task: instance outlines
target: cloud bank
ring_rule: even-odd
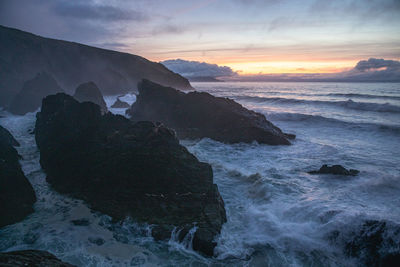
[[[160,62],[169,69],[189,79],[193,78],[206,77],[214,78],[223,77],[232,77],[237,75],[237,73],[233,71],[230,67],[226,66],[219,66],[216,64],[210,64],[205,62],[193,61],[188,61],[180,59],[170,60]]]
[[[354,68],[348,71],[336,73],[327,73],[305,74],[297,73],[299,74],[273,74],[247,75],[239,76],[230,78],[231,81],[257,81],[302,82],[316,81],[317,82],[400,82],[400,61],[372,58],[359,61]]]
[[[58,1],[54,3],[53,10],[55,13],[61,16],[85,20],[93,20],[110,22],[123,21],[144,21],[147,19],[147,15],[143,13],[138,11],[120,7],[117,7],[105,4],[96,4],[89,1],[85,2],[74,2],[76,3]]]
[[[367,60],[365,60],[359,61],[353,70],[361,72],[372,71],[381,70],[392,71],[396,72],[400,71],[400,63],[399,61],[371,58]]]
[[[359,61],[353,69],[348,72],[341,73],[343,77],[349,80],[370,81],[384,82],[389,81],[400,81],[400,61],[371,58],[366,60]]]

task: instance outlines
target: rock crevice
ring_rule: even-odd
[[[184,147],[180,145],[174,131],[160,124],[144,121],[134,123],[122,116],[110,114],[101,115],[99,106],[89,102],[80,103],[64,93],[46,97],[43,101],[41,112],[37,114],[35,132],[37,144],[40,150],[41,164],[47,175],[47,180],[55,190],[84,200],[94,209],[110,215],[117,221],[129,216],[136,220],[155,225],[153,235],[160,239],[168,239],[174,226],[184,229],[183,234],[195,225],[199,228],[195,234],[193,248],[212,256],[215,244],[214,240],[226,219],[224,204],[217,187],[213,182],[213,173],[210,164],[201,162]]]

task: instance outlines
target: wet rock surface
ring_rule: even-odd
[[[10,252],[0,253],[0,266],[5,267],[29,266],[32,267],[73,267],[74,265],[69,264],[62,261],[57,258],[52,254],[48,252],[44,251],[36,250],[22,250],[20,251],[16,251]]]
[[[211,256],[215,245],[214,238],[220,232],[222,224],[227,220],[223,201],[213,180],[213,173],[210,165],[199,161],[185,147],[181,146],[173,131],[160,124],[145,121],[134,123],[122,116],[110,114],[101,115],[99,106],[89,102],[80,103],[64,93],[46,97],[43,101],[41,112],[37,114],[35,133],[36,142],[40,150],[41,164],[47,175],[47,180],[55,190],[86,201],[94,209],[112,216],[114,220],[122,220],[128,215],[136,220],[154,225],[154,236],[159,239],[169,239],[174,228],[179,230],[179,240],[183,239],[193,227],[198,227],[193,239],[193,248]]]
[[[0,126],[0,227],[18,222],[24,219],[28,215],[33,212],[33,205],[36,200],[34,190],[22,171],[19,161],[20,156],[14,147],[15,146],[19,145],[12,135],[4,128]]]
[[[286,135],[277,127],[267,120],[264,115],[247,109],[242,106],[231,99],[219,97],[215,97],[208,93],[202,92],[193,92],[185,93],[170,87],[165,87],[147,80],[143,80],[138,86],[139,92],[136,101],[127,112],[133,121],[149,120],[150,121],[161,122],[167,126],[173,128],[177,133],[180,138],[187,138],[194,139],[208,137],[218,141],[229,143],[248,142],[256,141],[260,143],[272,145],[290,145],[288,138],[293,139],[295,135]]]

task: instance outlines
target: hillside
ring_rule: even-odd
[[[33,78],[38,73],[44,71],[52,75],[58,83],[66,92],[71,94],[78,85],[85,82],[92,81],[98,85],[104,95],[118,94],[136,90],[137,82],[145,78],[167,86],[171,86],[183,90],[192,88],[188,80],[169,70],[161,64],[153,62],[136,55],[98,48],[71,42],[41,37],[30,33],[6,27],[0,25],[0,107],[8,104],[19,91],[25,81]]]

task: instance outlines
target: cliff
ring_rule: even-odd
[[[73,94],[74,90],[79,84],[90,81],[96,83],[101,90],[103,95],[120,94],[130,91],[135,91],[138,81],[145,78],[167,86],[172,86],[179,89],[192,89],[187,79],[169,70],[161,64],[153,62],[136,55],[98,48],[71,42],[41,37],[30,33],[6,27],[0,25],[0,106],[6,106],[21,89],[24,82],[33,78],[40,72],[44,71],[53,76],[59,85],[69,94]]]

